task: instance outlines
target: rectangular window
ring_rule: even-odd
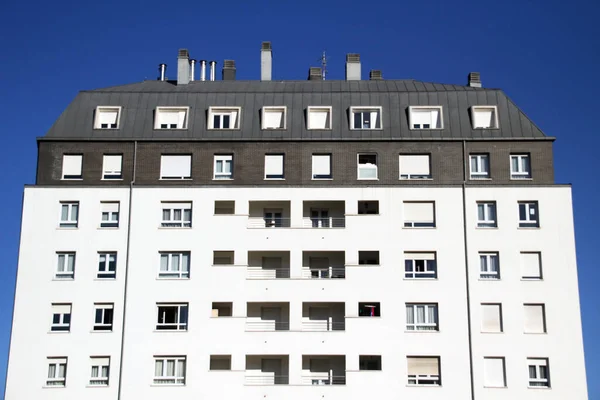
[[[359,251],[358,254],[358,264],[361,265],[380,265],[380,257],[379,251]]]
[[[518,202],[519,218],[519,227],[539,227],[539,214],[538,201],[532,202]]]
[[[546,333],[545,306],[544,304],[524,304],[524,333]]]
[[[493,228],[497,227],[496,202],[477,202],[477,228]]]
[[[399,157],[400,179],[431,179],[430,166],[430,155],[400,155]]]
[[[186,357],[179,356],[177,357],[155,357],[155,370],[153,383],[157,385],[185,385],[186,369]]]
[[[119,127],[119,123],[121,111],[121,107],[117,106],[100,106],[96,108],[94,125],[94,129],[116,129]]]
[[[529,387],[543,387],[550,388],[549,363],[547,358],[528,358],[527,361],[529,376]]]
[[[435,227],[435,202],[403,202],[404,214],[404,227],[421,228],[428,228]]]
[[[61,210],[59,227],[63,228],[77,228],[78,226],[79,202],[60,202]]]
[[[208,129],[220,130],[233,129],[240,129],[240,121],[241,107],[209,107],[208,118]]]
[[[425,386],[438,386],[441,384],[440,373],[440,357],[429,357],[409,356],[407,359],[408,385]]]
[[[531,169],[530,158],[529,154],[510,154],[511,174],[511,179],[527,179],[531,178]]]
[[[377,154],[357,154],[357,174],[359,180],[374,180],[378,179]]]
[[[114,304],[94,304],[94,311],[95,313],[93,329],[95,331],[112,331],[113,324]]]
[[[497,252],[489,253],[485,253],[479,252],[480,266],[480,279],[499,280],[500,278],[499,254]]]
[[[191,155],[161,155],[160,179],[191,179]]]
[[[48,364],[48,371],[46,383],[46,386],[57,387],[64,387],[66,384],[67,362],[67,358],[65,357],[63,358],[49,357],[47,358]]]
[[[213,254],[213,265],[233,265],[234,263],[234,251],[214,251]]]
[[[217,180],[229,179],[233,179],[233,155],[214,155],[214,179]]]
[[[110,357],[90,357],[91,373],[90,378],[89,385],[94,386],[108,386],[109,384],[110,361]]]
[[[231,302],[213,302],[212,305],[212,312],[211,316],[214,317],[231,317],[232,315],[232,311],[233,307]]]
[[[51,332],[70,332],[71,312],[71,304],[52,304],[52,315]]]
[[[231,355],[211,355],[210,358],[210,370],[231,370]]]
[[[438,322],[438,304],[412,304],[406,303],[406,330],[411,331],[439,331]]]
[[[57,279],[74,279],[75,259],[75,252],[70,252],[68,253],[57,253],[57,267],[55,277]]]
[[[312,130],[328,130],[332,129],[331,122],[332,107],[322,106],[308,106],[307,109],[307,129]]]
[[[381,307],[379,302],[370,302],[368,303],[359,303],[358,312],[359,310],[359,317],[380,317],[381,315]]]
[[[162,211],[162,216],[161,227],[180,228],[190,228],[192,225],[192,203],[174,203],[164,202],[161,203]]]
[[[83,155],[80,154],[76,155],[63,155],[62,176],[62,180],[78,180],[82,179],[82,163]]]
[[[122,180],[122,155],[103,155],[103,174],[102,179],[107,180]]]
[[[160,266],[158,276],[160,278],[165,278],[180,279],[189,278],[190,272],[190,252],[171,252],[167,253],[160,253]]]
[[[100,227],[105,228],[109,227],[116,228],[119,226],[119,214],[120,202],[101,202],[101,220]]]
[[[235,213],[235,201],[220,201],[216,200],[214,206],[214,214],[217,215],[234,215]]]
[[[155,113],[155,122],[154,129],[187,129],[189,107],[157,107]]]
[[[265,179],[284,179],[284,154],[265,154]]]
[[[369,201],[358,201],[358,214],[361,215],[378,215],[379,213],[379,201],[377,200],[373,200]]]
[[[116,278],[117,256],[117,252],[111,252],[109,253],[99,253],[99,261],[97,278],[104,279],[112,279]]]
[[[188,318],[188,303],[182,304],[157,304],[158,315],[156,329],[159,330],[187,330]]]
[[[382,371],[382,357],[379,355],[359,355],[359,371]]]
[[[542,276],[541,252],[520,252],[520,261],[521,273],[522,279],[533,280],[541,280],[543,275]]]
[[[331,154],[312,154],[312,179],[332,179],[331,166]]]
[[[382,125],[381,121],[382,107],[350,107],[350,114],[351,118],[350,125],[351,129],[359,130],[364,129],[364,130],[381,129]]]
[[[433,252],[429,253],[423,252],[419,253],[415,252],[404,252],[405,266],[405,279],[437,279],[437,270],[436,253]]]
[[[286,129],[286,114],[287,106],[263,106],[262,109],[262,130],[275,129]]]
[[[498,117],[497,106],[471,106],[471,116],[473,127],[473,129],[498,129],[499,126],[498,121]]]
[[[481,304],[481,331],[488,333],[499,333],[503,332],[502,315],[502,309],[501,304]]]
[[[473,154],[469,156],[470,168],[470,179],[486,179],[490,177],[489,154]]]
[[[442,106],[409,106],[409,121],[410,129],[443,129]]]
[[[506,387],[505,360],[503,357],[484,357],[483,361],[484,373],[484,387]]]

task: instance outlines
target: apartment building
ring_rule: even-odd
[[[18,272],[5,399],[287,399],[388,399],[587,399],[581,327],[570,186],[554,183],[552,149],[554,138],[546,136],[501,90],[484,88],[478,73],[471,73],[465,86],[405,80],[384,80],[381,71],[372,71],[363,81],[359,54],[348,54],[345,81],[324,81],[320,68],[310,68],[307,81],[272,81],[272,44],[264,42],[260,53],[261,80],[237,81],[234,61],[225,60],[220,81],[216,80],[216,63],[191,60],[187,50],[178,51],[177,78],[169,81],[162,63],[158,80],[80,92],[38,143],[37,183],[25,187]]]

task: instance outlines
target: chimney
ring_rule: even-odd
[[[190,80],[191,82],[195,80],[195,67],[196,61],[195,59],[191,59],[190,62]]]
[[[371,70],[369,75],[369,79],[372,80],[383,80],[382,71],[380,70]]]
[[[206,79],[206,60],[200,60],[200,79],[201,81],[205,81]]]
[[[479,72],[470,72],[468,76],[468,86],[470,87],[474,87],[481,88],[482,86],[481,77]]]
[[[319,67],[310,67],[309,72],[308,80],[323,80],[322,73],[322,69]]]
[[[233,60],[224,60],[224,62],[222,70],[222,80],[235,80],[236,78],[236,72],[235,61]]]
[[[346,81],[355,80],[361,80],[361,70],[360,55],[351,53],[346,55]]]
[[[159,65],[159,80],[161,81],[165,81],[165,77],[167,64],[162,63],[160,64]]]
[[[271,42],[262,42],[261,51],[261,81],[271,81],[272,77],[272,53]]]
[[[189,53],[187,49],[180,49],[178,53],[178,59],[177,82],[178,85],[184,85],[189,83],[190,79],[189,57]]]
[[[216,67],[216,61],[209,61],[210,69],[210,81],[215,81]]]

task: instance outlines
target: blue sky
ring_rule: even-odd
[[[0,114],[4,122],[0,130],[5,151],[0,160],[2,191],[0,200],[5,216],[0,236],[4,278],[0,283],[0,377],[5,375],[17,261],[23,185],[34,183],[36,162],[36,137],[43,135],[79,90],[110,86],[156,78],[158,63],[168,63],[167,76],[175,78],[177,49],[187,47],[194,58],[218,60],[219,72],[224,59],[236,59],[237,79],[259,79],[259,43],[272,40],[274,52],[273,79],[305,79],[309,65],[315,67],[323,49],[329,56],[329,79],[343,79],[345,53],[360,53],[365,77],[370,69],[382,69],[385,78],[409,78],[435,82],[465,84],[468,71],[481,71],[484,86],[501,88],[549,135],[558,138],[554,145],[556,182],[573,184],[574,207],[581,302],[588,377],[600,375],[600,349],[600,298],[595,284],[600,281],[600,269],[594,254],[600,242],[597,228],[600,223],[597,203],[600,192],[598,152],[600,145],[599,124],[591,119],[598,115],[600,83],[596,76],[600,68],[600,2],[575,0],[567,2],[551,0],[451,1],[404,2],[387,0],[366,3],[352,0],[315,2],[238,0],[205,2],[113,1],[7,1],[2,4],[0,32]],[[600,380],[588,379],[590,399],[600,399]]]

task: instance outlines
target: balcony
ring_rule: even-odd
[[[302,226],[306,228],[345,228],[345,201],[303,201],[303,221]]]
[[[248,251],[248,260],[247,279],[283,279],[290,278],[290,255],[289,251]]]
[[[302,278],[307,279],[345,279],[345,251],[303,251],[303,257]]]
[[[253,332],[266,332],[289,331],[289,303],[274,303],[268,302],[266,303],[247,303],[247,314],[245,331]]]
[[[245,385],[287,385],[289,382],[289,355],[246,355],[246,366]]]
[[[290,221],[290,201],[249,201],[249,211],[248,228],[288,228],[291,226]]]
[[[302,355],[302,385],[346,385],[346,371],[345,356],[341,355]]]
[[[345,331],[345,303],[324,302],[314,303],[304,302],[302,308],[302,331],[310,332]]]

